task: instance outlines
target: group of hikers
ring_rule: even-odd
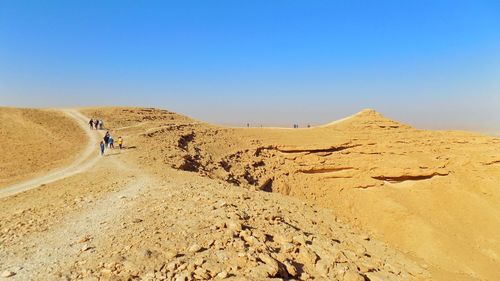
[[[293,127],[294,128],[299,128],[299,125],[298,124],[294,124]],[[308,124],[307,127],[308,128],[312,127]]]
[[[105,155],[104,154],[106,148],[113,149],[116,147],[114,145],[115,141],[109,132],[108,130],[102,140],[101,142],[100,140],[100,149],[101,155]],[[90,119],[89,123],[90,127],[91,130],[96,129],[102,129],[103,127],[103,122],[102,120],[94,119]],[[120,150],[124,148],[123,145],[123,139],[120,135],[117,140],[117,143]]]
[[[100,144],[101,150],[101,155],[104,155],[104,150],[107,148],[114,149],[115,147],[115,141],[109,132],[106,132],[103,139]],[[117,144],[118,142],[118,148],[123,149],[123,139],[122,137],[118,137]]]
[[[106,148],[113,149],[115,148],[114,144],[114,140],[113,138],[108,131],[105,135],[103,139],[100,143],[100,147],[101,155],[105,155],[104,154]],[[123,149],[123,139],[121,136],[117,139],[117,143],[120,150]]]
[[[103,124],[104,124],[102,120],[95,119],[94,121],[94,119],[90,119],[89,124],[91,130],[95,129],[96,130],[103,130],[104,126]]]
[[[299,128],[299,125],[297,124],[293,124],[293,128]],[[248,123],[246,125],[248,129],[250,127],[250,123]],[[311,128],[311,124],[310,126],[308,123],[307,128]],[[262,128],[263,127],[261,123],[260,127]]]

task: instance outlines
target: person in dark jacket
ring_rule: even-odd
[[[106,132],[106,133],[103,139],[106,147],[107,146],[108,146],[110,136],[109,132]]]

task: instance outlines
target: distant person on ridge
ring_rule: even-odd
[[[121,136],[119,137],[117,142],[118,142],[119,149],[121,150],[123,147],[123,140]]]
[[[90,119],[89,124],[91,131],[93,129],[94,123],[93,119]]]
[[[103,141],[100,142],[100,147],[101,155],[104,155],[105,147],[105,145]]]

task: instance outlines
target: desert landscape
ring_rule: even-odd
[[[98,107],[60,110],[0,108],[2,149],[0,176],[0,277],[10,280],[360,280],[497,280],[500,275],[500,142],[499,138],[469,132],[420,130],[387,118],[371,108],[323,126],[307,128],[236,128],[213,125],[165,110],[150,108],[115,107]],[[107,129],[113,137],[124,137],[124,149],[107,149],[102,157],[99,152],[99,143]],[[106,130],[90,130],[87,124],[90,117],[105,120]]]

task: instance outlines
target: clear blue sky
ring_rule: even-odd
[[[42,106],[132,105],[162,107],[211,122],[231,124],[261,123],[265,124],[322,123],[348,115],[366,107],[375,108],[388,116],[420,127],[500,130],[500,1],[347,1],[185,1],[44,1],[0,0],[0,105],[17,106]]]

